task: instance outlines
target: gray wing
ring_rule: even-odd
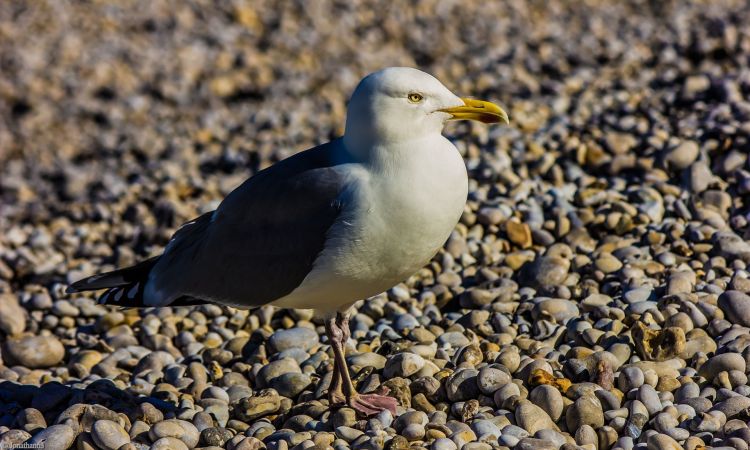
[[[336,155],[337,145],[330,143],[297,154],[256,174],[227,196],[214,213],[203,216],[179,229],[149,274],[144,303],[153,306],[163,306],[187,298],[248,307],[263,305],[286,295],[300,285],[325,245],[327,232],[336,220],[343,206],[347,180],[339,165],[343,163]]]

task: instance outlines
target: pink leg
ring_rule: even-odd
[[[341,371],[339,367],[338,361],[334,356],[333,372],[330,386],[328,391],[329,405],[332,406],[341,406],[346,404],[346,397],[343,392],[342,387],[342,381]],[[326,333],[333,346],[333,339],[334,331],[337,326],[334,317],[330,319],[326,319]]]
[[[334,370],[339,372],[341,383],[337,386],[343,393],[350,407],[366,416],[373,415],[385,410],[389,410],[395,416],[397,403],[395,398],[386,395],[376,394],[361,394],[356,391],[351,380],[345,358],[344,349],[345,344],[350,334],[347,315],[338,314],[336,319],[331,319],[326,321],[326,330],[332,346],[334,354]],[[329,392],[329,398],[334,387],[333,381]],[[334,373],[334,382],[337,376]]]

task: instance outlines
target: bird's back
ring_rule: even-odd
[[[324,247],[327,231],[333,225],[343,206],[342,193],[346,190],[347,176],[338,168],[347,163],[346,155],[338,150],[337,140],[297,154],[258,173],[229,194],[216,210],[184,225],[176,232],[162,255],[153,261],[147,271],[139,269],[137,277],[130,276],[126,284],[122,283],[122,273],[134,274],[135,268],[119,270],[116,278],[107,273],[74,283],[72,291],[113,287],[101,297],[109,303],[131,306],[160,306],[206,302],[214,302],[242,307],[251,307],[266,304],[293,291],[311,270],[315,260]]]

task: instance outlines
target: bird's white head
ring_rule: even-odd
[[[362,79],[352,95],[348,108],[345,134],[344,138],[348,145],[356,145],[363,142],[385,144],[395,142],[404,142],[434,134],[440,134],[447,120],[456,119],[478,120],[485,123],[508,122],[508,115],[498,106],[489,102],[458,97],[433,76],[413,68],[401,67],[391,67],[371,74]]]

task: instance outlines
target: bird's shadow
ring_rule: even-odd
[[[69,386],[58,382],[49,382],[39,386],[22,384],[9,381],[0,382],[0,425],[12,428],[17,424],[17,416],[23,409],[33,408],[41,412],[48,424],[61,423],[75,413],[62,414],[66,411],[80,404],[80,415],[92,410],[91,405],[100,405],[116,413],[125,413],[133,422],[138,413],[138,406],[142,403],[150,403],[167,416],[174,414],[177,408],[174,404],[151,397],[147,397],[127,391],[116,386],[110,379],[99,379],[84,387]]]

